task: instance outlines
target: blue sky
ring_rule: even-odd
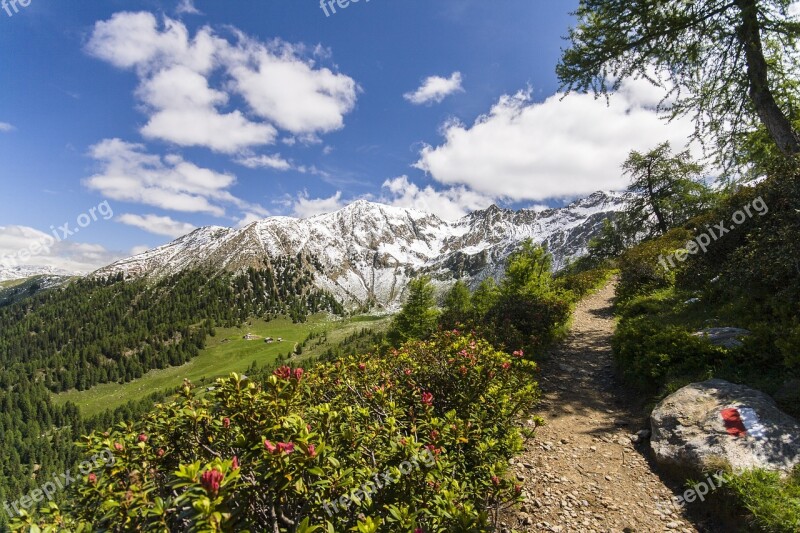
[[[617,168],[631,148],[645,149],[665,139],[680,143],[689,131],[686,123],[663,125],[652,108],[661,94],[643,82],[627,83],[609,105],[588,95],[560,96],[554,70],[576,1],[365,0],[325,12],[316,0],[81,1],[29,0],[28,7],[8,1],[0,11],[0,150],[3,208],[0,212],[0,255],[14,254],[37,238],[106,202],[102,215],[63,241],[25,261],[84,269],[166,242],[201,225],[239,226],[270,215],[307,216],[336,209],[357,197],[432,211],[449,220],[494,203],[516,208],[558,204],[595,191],[625,186]]]

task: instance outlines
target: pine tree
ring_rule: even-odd
[[[435,308],[434,289],[429,278],[424,276],[411,281],[408,286],[409,295],[401,310],[395,317],[387,337],[395,347],[410,339],[424,339],[436,329],[437,318],[439,313]]]

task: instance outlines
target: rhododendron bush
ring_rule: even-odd
[[[40,518],[25,517],[19,528],[37,522],[77,530],[91,523],[92,530],[328,532],[413,531],[488,531],[497,509],[519,499],[519,488],[504,477],[509,459],[522,448],[522,436],[515,422],[518,414],[531,408],[537,397],[536,366],[519,352],[510,355],[495,350],[484,340],[454,331],[436,334],[430,341],[414,341],[383,355],[350,357],[306,369],[281,367],[260,384],[238,374],[217,381],[215,389],[201,395],[188,382],[175,402],[158,406],[146,420],[88,436],[84,444],[87,455],[106,448],[116,451],[114,464],[81,481],[68,509],[52,507]]]

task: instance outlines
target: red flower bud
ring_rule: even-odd
[[[221,482],[224,478],[224,475],[218,469],[211,469],[213,470],[208,470],[202,474],[200,483],[210,496],[215,497],[218,493]]]
[[[428,392],[426,392],[422,394],[422,403],[427,406],[432,406],[433,401],[433,397],[432,393]]]
[[[140,433],[138,436],[138,441],[141,442],[146,442],[148,439],[147,435],[143,433]]]
[[[264,443],[265,447],[269,453],[275,453],[276,449],[278,448],[269,441],[270,440],[265,440]]]
[[[492,476],[491,479],[492,484],[496,486],[499,486],[500,482],[499,478],[496,476]]]
[[[290,442],[288,443],[278,443],[277,447],[279,452],[290,454],[294,452],[294,443]]]
[[[123,446],[121,443],[117,442],[115,442],[114,445],[115,450],[119,451],[123,450]]]
[[[234,456],[232,460],[232,469],[234,470],[238,470],[240,466],[239,463],[238,457],[236,456]]]
[[[88,482],[93,485],[96,484],[97,480],[97,476],[93,473],[90,473],[88,476]]]
[[[308,447],[308,455],[312,458],[316,457],[317,453],[314,444],[309,444]]]
[[[157,457],[161,458],[162,457],[164,456],[165,452],[165,450],[161,448],[159,448],[156,453]]]
[[[366,369],[366,365],[363,363],[359,363],[358,366],[359,370],[364,371]]]
[[[224,417],[222,422],[224,428],[229,428],[231,423],[231,421],[229,417]]]
[[[290,367],[286,366],[282,366],[274,371],[273,374],[274,375],[281,379],[287,380],[292,377],[292,371]]]
[[[300,381],[302,378],[304,373],[304,369],[302,368],[296,368],[294,372],[294,376],[297,381]]]

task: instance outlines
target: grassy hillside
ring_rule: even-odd
[[[77,405],[84,416],[92,416],[155,392],[177,387],[185,378],[197,383],[210,382],[215,378],[228,375],[233,372],[243,372],[254,362],[259,366],[270,364],[292,351],[312,334],[319,335],[307,343],[301,355],[295,356],[297,360],[323,354],[329,347],[334,346],[350,335],[366,327],[372,329],[384,329],[388,323],[388,317],[361,316],[344,319],[333,318],[326,314],[312,315],[306,323],[295,324],[287,318],[279,318],[268,322],[263,320],[251,320],[243,327],[217,328],[215,336],[208,338],[206,347],[194,358],[182,366],[150,371],[140,378],[125,384],[110,383],[99,385],[84,391],[72,390],[52,396],[55,404],[62,405],[69,401]],[[265,343],[265,337],[282,338],[283,342]],[[255,336],[255,340],[245,340],[244,336],[249,333]]]

